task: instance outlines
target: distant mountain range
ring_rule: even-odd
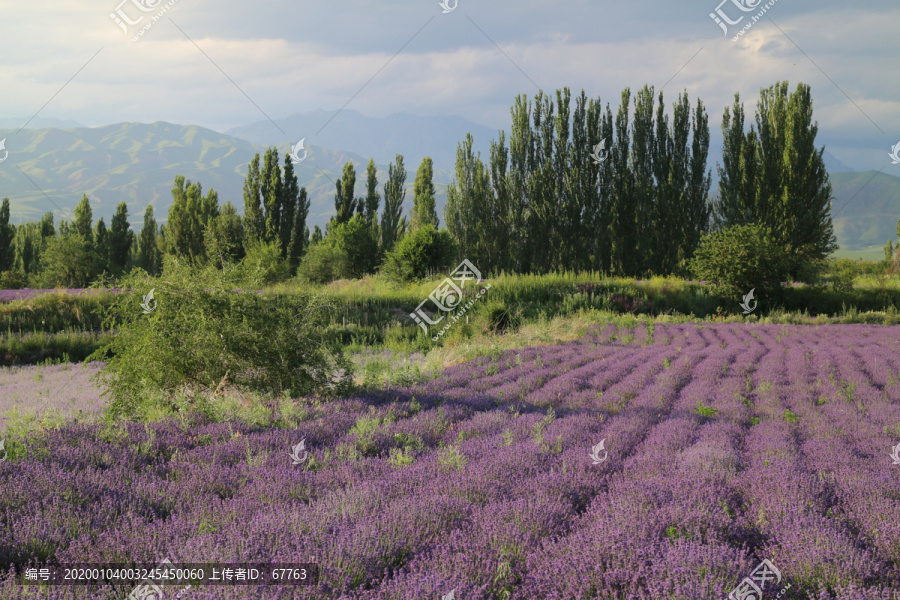
[[[378,167],[379,192],[383,192],[388,166],[397,152],[403,154],[407,173],[406,210],[412,206],[412,187],[419,164],[427,154],[434,162],[439,218],[446,199],[446,185],[452,181],[457,145],[472,132],[476,149],[487,162],[490,140],[497,140],[499,132],[458,117],[423,117],[401,113],[382,118],[366,117],[354,111],[331,112],[319,110],[277,121],[260,121],[220,133],[202,127],[158,122],[150,124],[126,123],[86,128],[75,122],[37,118],[20,130],[27,119],[0,119],[0,137],[10,155],[0,165],[0,197],[10,197],[13,222],[36,221],[47,210],[71,220],[74,207],[85,192],[92,201],[95,220],[104,217],[108,225],[119,201],[127,202],[132,227],[139,231],[146,206],[152,203],[158,222],[165,222],[171,201],[171,188],[176,174],[218,191],[220,202],[230,201],[243,211],[242,185],[251,159],[271,146],[278,148],[281,162],[292,146],[305,137],[306,159],[295,167],[300,185],[307,187],[312,202],[309,225],[324,225],[333,214],[335,183],[345,162],[352,161],[357,168],[357,195],[364,195],[364,169],[371,156]],[[896,226],[900,213],[900,177],[885,173],[855,172],[825,151],[824,156],[834,190],[835,232],[842,249],[859,250],[883,246],[890,237],[896,239]],[[721,160],[721,132],[711,131],[709,168],[717,181],[716,162]]]

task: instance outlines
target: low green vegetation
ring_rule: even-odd
[[[174,411],[182,408],[179,393],[185,392],[191,407],[209,413],[208,401],[226,390],[264,393],[276,398],[283,394],[293,397],[337,392],[349,385],[351,367],[338,344],[323,342],[322,314],[325,309],[320,296],[299,293],[287,294],[259,293],[253,291],[267,274],[261,270],[252,276],[242,274],[245,283],[255,284],[251,291],[234,290],[235,269],[193,269],[173,257],[165,257],[165,273],[156,279],[137,269],[122,280],[123,290],[108,309],[104,325],[117,331],[110,341],[88,358],[107,362],[97,377],[104,384],[109,400],[108,414],[115,417],[144,418],[149,397],[164,399]],[[153,288],[156,302],[151,311],[139,310],[143,294]]]

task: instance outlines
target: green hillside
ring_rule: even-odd
[[[873,171],[859,173],[829,173],[833,189],[833,212],[834,230],[842,251],[853,251],[854,255],[860,251],[879,252],[874,258],[883,258],[883,254],[880,250],[890,238],[897,242],[897,224],[900,219],[900,177]]]

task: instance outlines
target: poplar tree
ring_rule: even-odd
[[[817,149],[814,144],[818,126],[812,121],[812,100],[809,86],[799,83],[794,93],[788,96],[788,82],[784,81],[762,90],[756,112],[756,127],[743,134],[743,111],[736,94],[732,119],[726,107],[722,128],[727,142],[723,150],[723,166],[719,170],[719,197],[714,204],[714,217],[718,229],[735,225],[758,223],[772,229],[777,243],[783,247],[790,260],[792,275],[796,277],[809,273],[808,268],[822,260],[837,248],[830,211],[832,192],[823,158],[824,147]]]
[[[278,153],[276,148],[268,148],[264,156],[263,165],[264,169],[261,175],[261,193],[265,211],[264,219],[265,225],[265,232],[262,239],[267,243],[279,243],[281,234],[282,205],[284,201],[284,186],[281,175],[281,171],[278,161]],[[283,250],[285,245],[279,244]]]
[[[161,261],[161,253],[157,243],[157,223],[154,217],[154,211],[152,205],[148,204],[144,217],[143,226],[139,238],[139,248],[137,262],[138,266],[152,276],[156,276],[160,273]]]
[[[306,223],[308,216],[311,202],[308,196],[307,189],[303,187],[299,190],[293,224],[290,237],[287,258],[293,274],[295,274],[301,258],[305,252],[308,244],[308,239],[309,231]]]
[[[630,102],[630,89],[626,87],[621,96],[621,100],[615,122],[615,141],[612,145],[607,162],[611,163],[612,172],[610,212],[611,240],[611,268],[620,275],[632,276],[636,274],[639,261],[637,250],[636,206],[632,200],[633,186],[633,176],[628,164],[629,150],[629,129],[628,110]]]
[[[261,205],[260,158],[258,152],[248,166],[248,174],[244,181],[243,193],[244,207],[243,223],[247,241],[262,239],[265,227],[265,223]]]
[[[211,220],[205,236],[205,248],[206,254],[212,264],[221,269],[225,262],[236,262],[242,260],[245,255],[244,243],[245,235],[243,221],[237,213],[236,207],[229,200],[223,206],[218,215]]]
[[[517,96],[511,110],[511,130],[509,148],[509,160],[508,189],[509,205],[507,218],[510,242],[510,263],[513,271],[522,273],[530,270],[530,252],[531,240],[527,226],[531,209],[531,202],[529,194],[529,181],[535,167],[533,131],[530,126],[531,104],[525,94]]]
[[[75,220],[73,224],[73,232],[80,235],[91,244],[93,243],[92,226],[92,210],[87,195],[83,193],[83,197],[74,210]]]
[[[380,201],[380,195],[377,189],[377,172],[373,158],[371,157],[366,169],[367,177],[367,192],[365,202],[365,218],[369,224],[377,224],[377,217]]]
[[[129,255],[134,239],[134,232],[130,230],[130,225],[128,221],[128,212],[126,202],[120,202],[111,223],[109,238],[108,258],[110,270],[116,276],[123,274],[127,267]]]
[[[439,225],[436,209],[435,190],[433,183],[433,163],[432,158],[425,156],[418,169],[414,183],[414,200],[410,218],[409,231],[413,232],[424,225],[431,225],[437,229]]]
[[[200,206],[202,198],[202,191],[200,183],[192,184],[189,180],[185,181],[184,176],[178,174],[175,178],[175,184],[172,190],[173,200],[169,212],[166,236],[166,246],[169,253],[181,256],[194,261],[201,261],[205,255],[202,230],[200,222]]]
[[[473,153],[473,137],[468,132],[464,143],[458,145],[455,169],[455,179],[447,186],[447,200],[444,210],[444,218],[447,229],[457,242],[461,256],[471,260],[480,270],[487,271],[488,252],[486,252],[484,230],[487,206],[489,201],[485,196],[491,193],[489,173],[479,156]]]
[[[15,257],[15,250],[13,244],[16,233],[16,228],[10,224],[10,202],[8,197],[4,197],[0,209],[0,272],[11,270],[13,266]]]
[[[357,202],[354,194],[356,178],[356,174],[354,166],[351,162],[347,162],[343,167],[343,172],[342,177],[337,180],[336,184],[335,207],[336,213],[335,220],[336,224],[346,223],[352,218],[357,211]]]
[[[402,216],[403,203],[406,195],[405,186],[407,172],[404,167],[402,154],[396,154],[394,162],[389,165],[388,178],[384,185],[384,198],[385,202],[381,220],[381,228],[382,251],[386,253],[392,251],[397,241],[406,233],[406,218]]]
[[[97,222],[94,228],[93,236],[94,242],[94,249],[97,255],[98,272],[111,272],[109,261],[110,247],[109,233],[102,216]]]
[[[300,191],[297,178],[289,155],[285,155],[284,162],[281,207],[281,219],[279,224],[278,239],[282,258],[288,259],[293,264],[291,257],[296,250],[292,250],[298,236],[295,235],[297,213],[300,201]],[[302,228],[305,224],[306,215],[304,213]],[[302,252],[302,244],[299,252]]]

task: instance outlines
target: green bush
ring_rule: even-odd
[[[5,290],[22,289],[27,287],[27,280],[24,274],[16,270],[12,270],[8,271],[3,271],[0,275],[0,290]]]
[[[312,283],[323,284],[346,277],[349,271],[347,254],[344,249],[335,247],[322,241],[310,247],[302,259],[298,268],[298,275],[303,279]]]
[[[276,243],[266,243],[259,241],[251,241],[246,244],[246,255],[241,262],[238,271],[239,279],[249,279],[258,278],[259,284],[268,285],[285,281],[291,278],[290,267],[288,261],[282,258],[280,249]]]
[[[165,257],[164,274],[155,280],[140,270],[134,270],[119,283],[122,290],[107,311],[105,325],[118,329],[115,338],[88,358],[109,361],[96,378],[103,382],[111,399],[106,415],[113,417],[141,418],[157,407],[146,406],[145,398],[160,397],[166,409],[178,409],[191,405],[206,411],[218,393],[232,388],[274,398],[340,392],[351,382],[351,365],[336,346],[323,343],[321,332],[324,308],[319,298],[299,293],[273,295],[258,293],[259,273],[248,278],[249,291],[233,290],[235,265],[225,265],[223,272],[210,265],[196,270],[170,255]],[[142,297],[153,289],[155,298],[141,309]]]
[[[754,288],[761,290],[775,290],[780,288],[780,283],[786,280],[790,271],[788,255],[784,249],[776,243],[771,231],[759,225],[747,225],[727,228],[704,236],[691,261],[691,268],[696,278],[707,281],[711,292],[732,298],[739,298]]]
[[[378,259],[378,246],[374,228],[360,215],[355,215],[349,222],[331,225],[325,238],[308,249],[298,268],[298,275],[309,282],[322,284],[344,278],[352,278],[357,279],[374,272]]]
[[[383,272],[389,279],[405,282],[422,279],[438,271],[445,271],[449,269],[457,252],[457,246],[455,241],[447,230],[436,230],[432,225],[425,225],[414,232],[403,237],[397,244],[392,252],[388,253],[383,268]]]
[[[82,288],[91,285],[103,270],[101,257],[97,253],[90,241],[79,234],[71,233],[63,236],[49,238],[46,248],[41,256],[42,268],[40,275],[36,280],[41,287],[48,288],[60,287],[69,288]]]
[[[358,213],[352,217],[349,221],[330,228],[322,243],[341,249],[346,253],[346,277],[357,279],[369,274],[374,273],[378,263],[378,244],[375,229]]]

